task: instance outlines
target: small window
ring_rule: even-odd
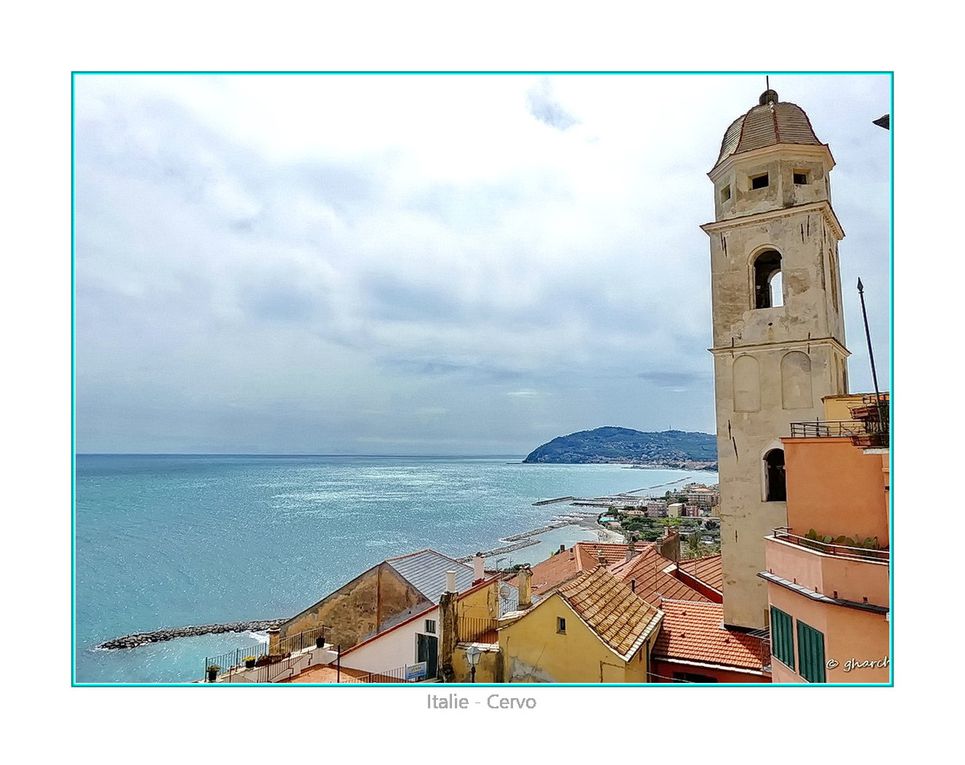
[[[566,622],[565,618],[561,617],[557,617],[557,634],[566,634]]]
[[[428,619],[425,622],[425,632],[431,634],[436,634],[436,621]]]
[[[769,187],[769,175],[767,173],[751,177],[751,189],[759,189]]]
[[[721,189],[720,196],[722,203],[727,202],[731,197],[731,186],[727,185]]]
[[[793,183],[796,185],[807,185],[809,181],[807,172],[802,170],[795,170],[793,173]]]

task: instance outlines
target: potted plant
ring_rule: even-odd
[[[220,665],[212,664],[207,667],[207,672],[208,682],[212,683],[216,682],[217,676],[221,668]]]
[[[316,636],[315,644],[316,648],[323,648],[325,644],[325,639],[323,635]]]
[[[251,669],[255,667],[256,659],[254,656],[246,656],[244,660],[245,665],[246,669]]]

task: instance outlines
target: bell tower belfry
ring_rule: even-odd
[[[767,89],[754,107],[731,124],[724,136],[718,161],[708,175],[714,184],[715,220],[701,227],[710,237],[717,434],[721,500],[721,532],[724,620],[727,625],[758,629],[767,626],[766,583],[756,575],[764,568],[764,537],[787,523],[782,438],[790,435],[790,422],[820,419],[823,413],[822,397],[848,392],[847,366],[837,244],[845,236],[831,206],[830,172],[835,162],[827,145],[819,142],[804,111],[794,104],[779,101],[777,92]]]

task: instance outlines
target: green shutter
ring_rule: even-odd
[[[825,662],[824,636],[821,632],[798,620],[797,625],[798,649],[801,676],[813,683],[826,683]]]
[[[793,670],[795,666],[794,655],[792,617],[788,614],[776,608],[771,605],[771,631],[772,655]]]

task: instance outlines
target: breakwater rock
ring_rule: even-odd
[[[108,640],[95,647],[100,650],[117,650],[134,648],[154,643],[163,642],[179,638],[233,632],[264,631],[278,627],[288,619],[273,619],[217,624],[195,625],[171,628],[165,628],[147,632],[135,633]]]

